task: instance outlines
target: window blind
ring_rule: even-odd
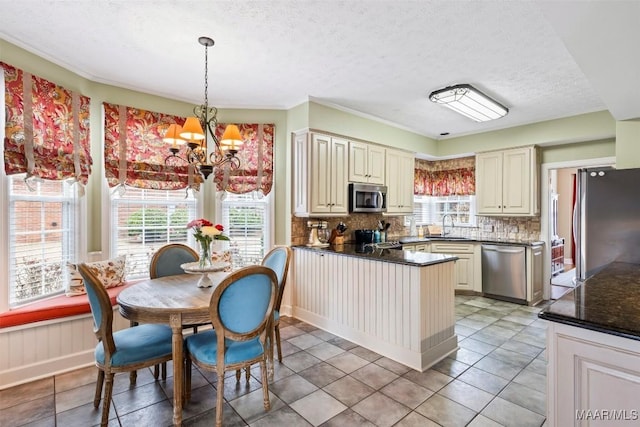
[[[34,180],[30,185],[32,189],[28,188],[24,180],[24,174],[7,176],[9,200],[9,295],[9,306],[15,306],[63,292],[67,278],[66,262],[75,262],[76,252],[76,234],[79,203],[76,194],[76,187],[65,181]]]
[[[221,204],[222,223],[228,236],[231,240],[230,247],[233,253],[233,262],[235,267],[241,267],[254,264],[260,264],[269,244],[268,239],[269,218],[270,196],[259,198],[253,193],[237,194],[227,193]]]
[[[111,251],[112,257],[126,255],[127,259],[126,279],[145,278],[149,276],[149,264],[151,257],[156,250],[167,243],[184,243],[195,247],[186,225],[196,215],[196,201],[191,192],[185,199],[185,190],[154,190],[134,188],[128,188],[124,193],[114,192],[111,197]]]

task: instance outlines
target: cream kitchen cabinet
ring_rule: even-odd
[[[402,250],[407,250],[421,252],[430,252],[430,244],[428,243],[417,243],[415,244],[403,244],[402,246]]]
[[[544,244],[527,247],[526,253],[527,259],[526,275],[527,273],[527,303],[530,305],[535,305],[543,300],[543,267],[544,263],[543,259],[544,251]]]
[[[640,341],[551,321],[547,326],[547,426],[552,427],[577,426],[638,426],[640,422],[638,399],[640,392]]]
[[[431,242],[430,253],[442,253],[451,254],[458,257],[455,270],[456,275],[455,282],[455,291],[462,291],[479,292],[481,289],[480,253],[479,255],[480,246],[479,244],[463,242]]]
[[[293,134],[293,143],[294,170],[293,177],[293,193],[294,215],[303,217],[318,216],[343,216],[348,214],[348,141],[342,138],[306,131]]]
[[[539,194],[538,161],[535,147],[531,146],[499,151],[485,152],[476,154],[476,194],[478,215],[515,216],[534,216],[539,214]]]
[[[409,214],[413,213],[414,182],[414,154],[398,150],[386,149],[386,156],[387,214]]]
[[[385,148],[377,145],[354,141],[349,141],[349,182],[356,182],[384,185],[385,181]]]

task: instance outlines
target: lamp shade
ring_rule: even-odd
[[[171,124],[168,129],[163,138],[164,142],[170,143],[174,146],[184,144],[186,141],[179,136],[182,131],[182,127],[177,124]]]
[[[220,144],[228,146],[229,149],[236,149],[236,147],[243,144],[243,140],[239,128],[235,125],[227,125],[223,134],[220,140]]]
[[[194,140],[201,140],[205,139],[205,137],[200,121],[197,117],[188,117],[185,122],[182,128],[182,132],[180,134],[181,137],[187,140],[193,141]]]

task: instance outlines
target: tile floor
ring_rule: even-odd
[[[544,426],[546,409],[546,359],[545,344],[546,322],[537,318],[540,307],[527,307],[480,297],[456,296],[456,307],[459,350],[424,373],[420,373],[322,330],[290,318],[283,318],[281,325],[284,358],[282,364],[276,363],[274,380],[270,385],[271,411],[263,410],[259,368],[253,368],[249,384],[231,377],[224,383],[224,426],[516,426]],[[92,400],[97,369],[90,367],[0,391],[0,422],[1,426],[91,426],[99,423],[100,411],[93,408]],[[173,379],[155,381],[149,370],[139,372],[136,385],[130,388],[127,374],[116,374],[110,426],[170,426],[172,418]],[[184,409],[184,426],[214,425],[215,421],[216,377],[210,373],[202,373],[194,368],[191,400]]]

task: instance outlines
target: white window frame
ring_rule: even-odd
[[[263,245],[263,255],[267,254],[274,244],[274,198],[274,190],[272,190],[268,195],[264,196],[265,204],[265,220],[263,236],[264,236]],[[219,197],[216,198],[216,218],[219,218],[218,222],[222,224],[225,228],[226,231],[229,227],[224,218],[223,209],[225,200],[233,195],[229,193],[222,197],[223,193],[219,193]],[[233,239],[230,244],[230,246],[233,252]],[[259,259],[258,263],[262,261]],[[255,193],[253,193],[255,198]]]
[[[103,249],[106,254],[110,254],[105,258],[112,258],[118,256],[117,252],[118,250],[116,242],[118,238],[118,229],[114,227],[115,223],[113,213],[115,207],[112,201],[113,193],[120,190],[118,188],[112,189],[107,192],[106,208],[104,214],[109,220],[103,222],[107,223],[107,229],[106,238],[103,238]],[[195,213],[194,217],[188,217],[189,221],[195,218],[200,218],[201,216],[202,197],[201,193],[194,193],[195,203]],[[194,248],[196,248],[192,234],[187,230],[187,240],[186,244]],[[128,279],[147,278],[148,276],[142,276],[139,275],[126,278]],[[188,190],[183,189],[178,190],[169,190],[183,193]],[[158,242],[158,246],[159,246],[169,243],[165,241],[165,242]],[[126,262],[130,268],[129,260]],[[163,191],[161,190],[152,190],[155,191]]]
[[[416,218],[416,225],[428,225],[433,224],[438,225],[442,224],[441,220],[436,219],[435,205],[440,202],[435,199],[446,197],[470,197],[469,204],[470,202],[470,222],[464,224],[454,218],[454,223],[456,227],[476,227],[477,223],[476,196],[428,196],[414,195],[414,214],[405,216],[405,225],[408,226],[410,217]],[[426,204],[422,201],[424,197],[428,198],[429,211],[426,219],[420,219],[416,217],[416,212],[418,205]],[[443,203],[452,203],[461,202],[458,200],[452,200],[448,201],[440,201]]]
[[[2,223],[2,233],[6,238],[1,239],[0,248],[0,269],[2,272],[0,275],[1,288],[0,303],[0,311],[8,310],[11,306],[10,295],[11,289],[10,282],[12,279],[10,275],[10,260],[13,256],[11,252],[10,232],[9,228],[11,215],[10,210],[10,193],[9,186],[12,179],[23,179],[25,175],[23,174],[7,177],[3,167],[0,176],[0,196],[5,207],[0,213],[0,219]],[[73,216],[74,223],[69,226],[73,229],[73,246],[68,248],[68,252],[62,256],[72,262],[85,261],[81,257],[86,251],[86,240],[82,237],[86,235],[86,198],[78,195],[78,184],[74,184],[75,198],[75,212]],[[66,269],[62,268],[62,279],[63,287],[60,291],[14,304],[12,308],[17,307],[63,293],[66,287],[66,283],[69,278]],[[5,162],[2,154],[0,161]],[[48,200],[52,197],[44,197]]]

